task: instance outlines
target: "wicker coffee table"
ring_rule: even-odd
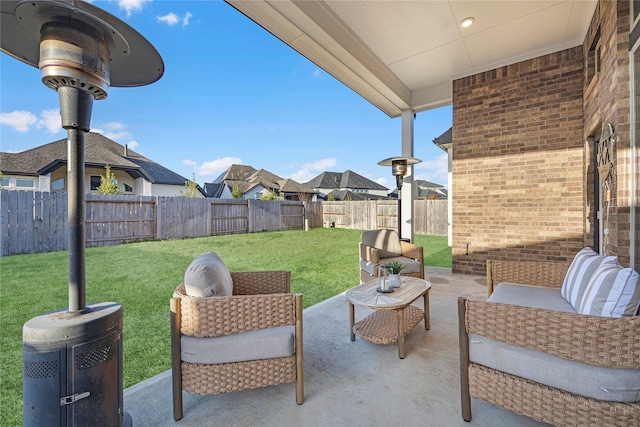
[[[347,291],[344,295],[349,303],[351,341],[355,341],[355,334],[366,340],[378,344],[386,344],[397,342],[399,358],[404,359],[405,355],[405,337],[423,318],[426,330],[430,329],[429,300],[429,292],[431,285],[425,280],[413,277],[401,276],[402,285],[391,293],[382,293],[375,290],[379,287],[378,279],[372,279]],[[355,323],[355,305],[373,309],[374,312],[359,322]],[[414,305],[410,305],[420,297],[424,297],[424,311]]]

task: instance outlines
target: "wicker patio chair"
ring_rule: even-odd
[[[640,317],[609,318],[483,301],[471,301],[461,297],[458,301],[460,346],[462,416],[468,422],[471,418],[471,396],[545,423],[561,426],[623,426],[640,425],[640,402],[625,403],[600,400],[575,394],[481,365],[470,361],[469,334],[479,335],[492,340],[542,352],[595,367],[640,369]],[[488,293],[492,293],[494,286],[500,283],[516,283],[561,288],[568,264],[563,263],[545,262],[489,261],[487,265]]]
[[[186,295],[184,283],[177,288],[171,301],[171,327],[173,402],[174,420],[183,418],[182,390],[195,394],[206,395],[257,388],[291,382],[296,382],[296,402],[301,405],[304,401],[303,376],[303,337],[302,294],[290,294],[290,271],[267,271],[263,272],[241,272],[231,273],[233,284],[233,296],[193,297]],[[287,326],[294,326],[295,333],[294,354],[290,356],[214,364],[190,363],[182,360],[181,337],[188,336],[205,338],[227,336],[244,332]]]
[[[380,265],[386,264],[392,261],[398,261],[406,267],[399,274],[424,279],[424,261],[423,248],[414,244],[400,240],[399,236],[396,230],[388,229],[381,229],[377,230],[371,230],[363,232],[359,246],[360,270],[360,281],[363,283],[370,279],[378,276],[378,269]]]

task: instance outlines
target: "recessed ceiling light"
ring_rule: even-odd
[[[471,26],[474,23],[475,19],[476,18],[471,17],[467,17],[460,22],[460,25],[464,28]]]

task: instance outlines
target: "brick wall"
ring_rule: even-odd
[[[607,184],[610,189],[610,196],[607,201],[605,186],[601,190],[605,198],[603,207],[603,228],[609,229],[609,235],[603,237],[604,253],[618,255],[620,262],[625,265],[629,264],[630,231],[630,210],[628,201],[631,196],[631,175],[630,134],[629,55],[628,51],[629,25],[629,2],[616,2],[602,1],[597,6],[583,46],[584,56],[594,55],[594,46],[599,40],[601,69],[599,73],[591,72],[585,67],[584,98],[584,128],[583,135],[585,142],[591,138],[598,139],[603,125],[609,123],[613,126],[616,138],[613,149],[616,164],[612,178]],[[585,167],[587,177],[586,196],[588,200],[593,200],[594,184],[594,161],[589,161]],[[587,215],[586,228],[591,231],[596,220],[593,207],[596,203],[591,203]],[[588,158],[593,160],[594,143],[587,143]]]
[[[453,81],[453,246],[453,272],[484,274],[486,259],[538,259],[565,260],[583,246],[585,209],[583,122],[583,52],[581,46]]]

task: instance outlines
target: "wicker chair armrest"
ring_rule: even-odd
[[[376,264],[380,263],[379,250],[377,248],[360,243],[359,245],[360,249],[360,258],[366,261]]]
[[[251,271],[249,272],[232,272],[231,275],[233,283],[233,295],[253,295],[279,293],[289,293],[291,285],[291,275],[290,271]]]
[[[408,242],[400,241],[402,252],[402,256],[414,259],[419,261],[423,261],[424,259],[423,251],[423,247]]]
[[[561,287],[570,263],[547,261],[516,261],[488,260],[486,264],[487,272],[487,285],[488,295],[490,296],[497,285],[504,282],[523,284],[557,288]]]
[[[192,297],[184,294],[184,285],[180,285],[174,293],[174,298],[180,299],[174,303],[179,304],[180,322],[180,333],[196,337],[213,337],[227,335],[242,332],[296,324],[296,300],[302,294],[293,294],[289,293],[275,294],[205,297]]]
[[[640,317],[608,318],[497,303],[466,300],[465,327],[468,333],[477,334],[488,338],[555,355],[567,359],[598,366],[622,368],[640,369]]]

